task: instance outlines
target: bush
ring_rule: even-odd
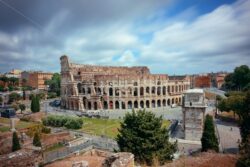
[[[37,147],[41,147],[41,143],[39,134],[37,133],[39,132],[36,132],[33,139],[33,145]]]
[[[80,129],[82,126],[83,122],[81,118],[80,118],[65,116],[63,116],[51,115],[47,117],[42,120],[43,124],[43,125],[48,126],[59,127],[63,127],[63,126],[69,129]]]
[[[64,126],[69,129],[80,129],[82,126],[82,122],[78,120],[80,119],[70,119],[68,120],[67,120],[66,124]]]
[[[54,92],[48,92],[47,99],[56,98],[57,96],[58,95]]]
[[[46,127],[47,126],[43,126],[41,131],[43,131],[41,132],[47,134],[51,133],[51,129]]]

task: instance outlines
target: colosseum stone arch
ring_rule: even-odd
[[[142,108],[154,110],[154,109],[167,107],[174,103],[182,103],[182,92],[190,88],[190,83],[187,76],[169,76],[166,74],[151,74],[149,68],[145,66],[123,67],[125,66],[100,66],[76,64],[70,62],[67,56],[60,57],[61,63],[61,107],[66,109],[83,111],[86,110],[117,110],[138,109]]]

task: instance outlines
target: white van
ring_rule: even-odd
[[[173,104],[172,103],[171,108],[176,108],[177,106],[177,104]]]

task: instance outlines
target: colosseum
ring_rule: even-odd
[[[190,88],[190,82],[187,76],[169,76],[165,74],[151,74],[149,68],[145,66],[137,66],[131,67],[119,66],[100,66],[76,64],[70,62],[67,56],[63,56],[60,58],[61,64],[61,106],[65,109],[82,111],[89,110],[116,110],[139,109],[148,109],[153,110],[159,108],[169,107],[173,104],[181,104],[182,100],[182,92]]]

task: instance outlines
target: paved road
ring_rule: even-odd
[[[238,153],[239,142],[241,139],[239,127],[235,124],[234,123],[230,123],[219,120],[215,120],[216,125],[218,129],[220,140],[221,145],[224,152],[229,153]]]
[[[223,97],[225,97],[225,92],[216,88],[204,88],[204,90],[210,92],[211,93],[215,93],[213,94],[219,95]]]
[[[152,112],[157,116],[163,116],[163,119],[172,120],[181,120],[182,118],[182,112],[181,107],[172,108],[170,107],[163,107],[165,108],[156,109]],[[80,114],[82,112],[76,111],[66,110],[62,110],[59,108],[57,108],[49,106],[49,101],[45,101],[42,105],[43,106],[42,108],[49,113],[55,114],[72,115]],[[132,112],[132,110],[125,111],[123,110],[114,110],[110,111],[105,110],[101,111],[92,111],[96,113],[97,112],[102,116],[107,116],[111,119],[119,119],[124,117],[127,112]],[[64,112],[59,112],[62,111]]]

